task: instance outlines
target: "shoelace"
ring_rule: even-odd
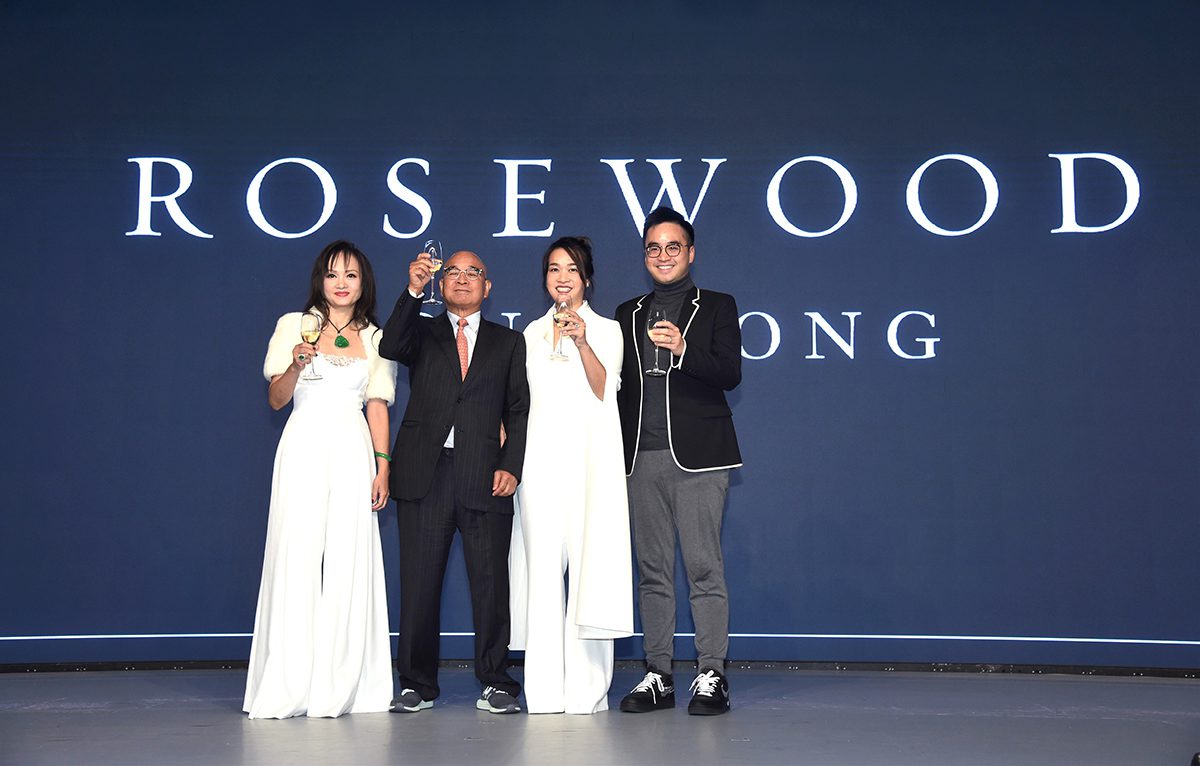
[[[635,686],[633,692],[650,692],[653,700],[657,701],[659,691],[665,691],[665,686],[662,678],[658,673],[648,672],[640,683]]]
[[[719,683],[719,678],[714,672],[710,670],[696,677],[692,683],[690,689],[694,694],[710,697],[715,696],[716,691]]]
[[[496,687],[488,686],[483,689],[482,698],[485,700],[489,700],[491,696],[496,690]]]

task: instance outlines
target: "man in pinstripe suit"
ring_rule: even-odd
[[[429,708],[439,692],[438,679],[441,592],[450,547],[455,531],[461,534],[470,587],[475,633],[475,669],[483,690],[476,707],[494,713],[518,713],[519,684],[505,671],[510,633],[507,559],[512,528],[513,498],[523,464],[529,399],[522,334],[482,319],[480,307],[492,288],[482,261],[475,253],[459,251],[446,260],[441,284],[447,311],[433,318],[420,316],[422,292],[434,274],[428,255],[422,254],[409,266],[409,283],[385,325],[379,353],[409,367],[410,396],[393,451],[391,494],[397,499],[400,540],[401,610],[397,663],[402,691],[392,711],[415,712]],[[502,425],[507,438],[501,443]]]

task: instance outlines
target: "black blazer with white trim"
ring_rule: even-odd
[[[685,300],[679,317],[674,320],[686,340],[685,352],[681,358],[672,358],[666,379],[667,423],[670,448],[675,463],[684,471],[695,472],[737,467],[742,464],[731,412],[723,392],[733,390],[741,381],[741,333],[735,300],[731,295],[697,288],[691,298]],[[622,427],[627,476],[633,472],[641,429],[643,364],[641,340],[645,333],[646,312],[652,296],[648,294],[625,302],[616,310],[616,319],[621,326],[625,350],[617,399]]]

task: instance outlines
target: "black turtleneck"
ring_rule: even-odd
[[[645,376],[644,370],[653,367],[655,348],[644,328],[640,328],[642,340],[643,395],[641,429],[638,450],[656,450],[669,449],[666,412],[666,377]],[[683,330],[680,318],[686,303],[694,293],[695,286],[689,273],[674,283],[656,285],[649,302],[644,305],[647,319],[654,308],[663,309],[668,320]],[[658,349],[659,367],[666,370],[673,359],[671,352],[665,349]]]

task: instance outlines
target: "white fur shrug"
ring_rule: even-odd
[[[383,333],[372,324],[358,332],[367,355],[368,365],[368,383],[364,399],[381,399],[389,405],[394,404],[397,363],[383,358],[379,354],[379,343]],[[291,312],[280,317],[269,343],[263,369],[264,375],[268,381],[286,371],[292,363],[292,351],[295,345],[300,342],[301,312]]]

